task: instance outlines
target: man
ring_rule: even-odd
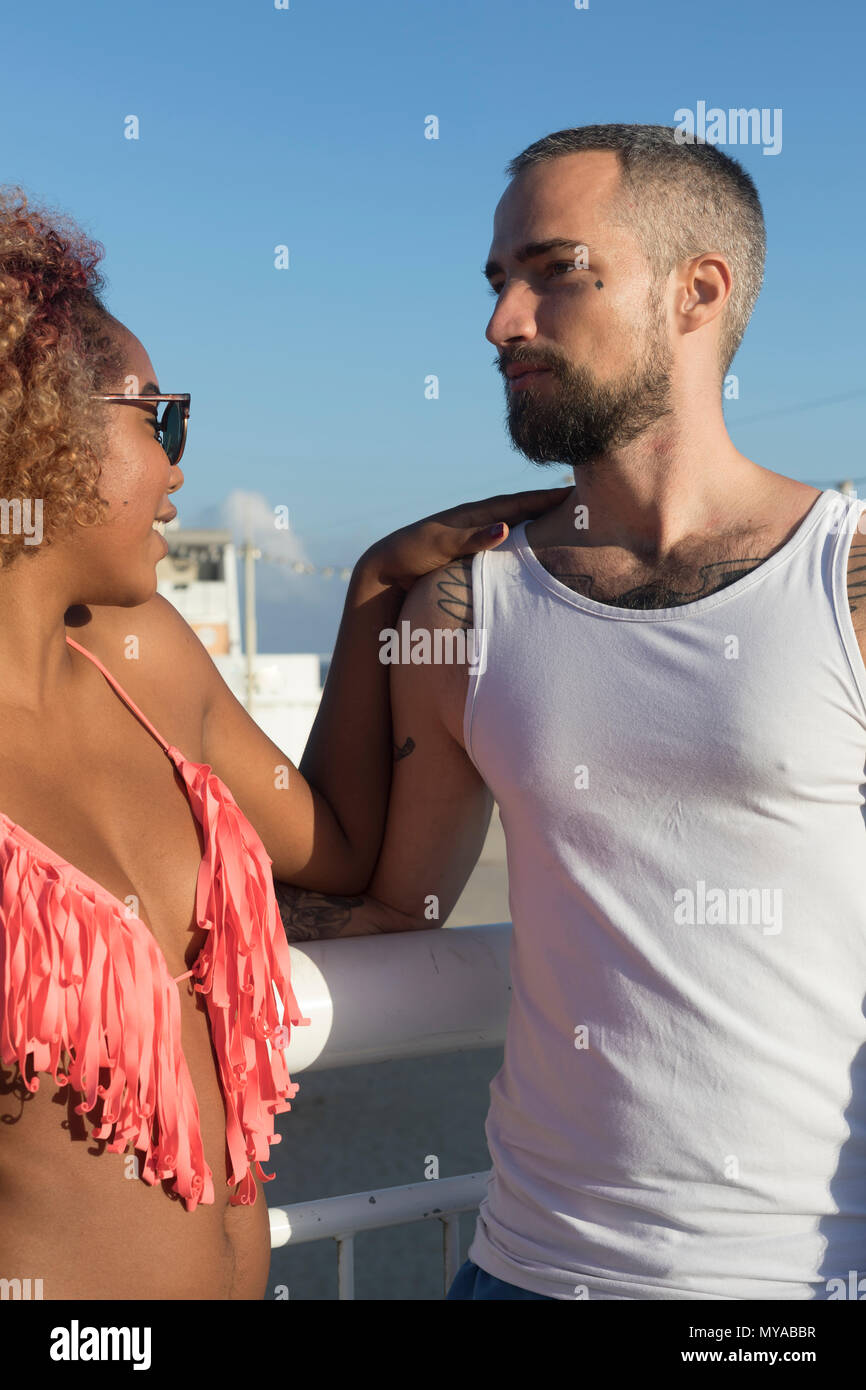
[[[366,896],[333,900],[279,885],[290,938],[430,928],[424,905],[434,893],[445,921],[477,860],[495,797],[506,835],[513,928],[511,1008],[503,1067],[493,1081],[486,1131],[494,1169],[469,1253],[448,1298],[647,1299],[805,1299],[843,1296],[866,1268],[866,859],[863,786],[866,733],[864,555],[859,504],[764,469],[734,448],[724,425],[720,390],[761,286],[765,249],[764,219],[752,179],[716,147],[679,143],[669,128],[613,125],[562,131],[537,141],[509,165],[486,271],[496,302],[486,331],[505,381],[508,429],[514,446],[535,462],[572,465],[575,491],[542,518],[517,526],[499,549],[421,579],[402,607],[412,630],[471,629],[475,664],[398,664],[391,669],[396,764],[383,849]]]

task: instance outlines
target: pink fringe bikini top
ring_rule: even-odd
[[[269,859],[264,845],[222,781],[207,766],[194,763],[169,746],[98,659],[69,637],[65,640],[96,664],[119,696],[164,749],[181,776],[206,843],[196,885],[195,921],[208,935],[191,971],[174,979],[153,934],[129,907],[0,812],[0,1060],[16,1064],[31,1093],[39,1088],[39,1079],[26,1080],[25,1060],[83,1096],[76,1113],[87,1113],[103,1100],[102,1122],[92,1133],[112,1152],[123,1152],[130,1144],[143,1155],[141,1175],[149,1184],[174,1177],[173,1191],[189,1209],[214,1202],[213,1174],[204,1157],[197,1100],[181,1044],[179,982],[192,975],[195,990],[204,995],[225,1106],[232,1206],[256,1202],[252,1161],[262,1181],[273,1179],[260,1168],[281,1136],[274,1133],[274,1114],[288,1111],[299,1086],[289,1078],[284,1055],[292,1025],[305,1024],[291,986],[289,948],[275,896]],[[111,1073],[107,1085],[98,1085],[101,1068]],[[284,1008],[281,1025],[273,988]]]

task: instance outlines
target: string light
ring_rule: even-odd
[[[320,566],[263,550],[257,547],[254,551],[254,559],[291,569],[295,574],[319,575],[324,578],[331,578],[337,575],[345,583],[351,578],[353,567],[349,565],[330,565]],[[222,557],[222,546],[213,543],[204,546],[192,541],[173,540],[173,532],[168,530],[165,537],[169,541],[171,558],[175,561],[192,565],[205,559],[211,563],[218,564]],[[244,545],[238,546],[238,553],[243,555]]]
[[[353,565],[327,565],[321,566],[258,549],[255,556],[266,563],[288,568],[295,574],[316,575],[328,579],[338,576],[342,582],[348,582],[353,572]],[[823,490],[832,487],[846,491],[866,482],[866,474],[832,483],[827,480],[801,479],[797,480]],[[181,543],[171,546],[171,553],[174,559],[201,559],[202,547]],[[221,547],[211,544],[208,548],[207,557],[211,563],[218,563],[221,558]],[[573,476],[570,470],[563,470],[561,484],[573,483]],[[171,531],[167,531],[167,539],[171,540]]]
[[[345,565],[339,566],[331,565],[319,566],[309,563],[291,559],[287,557],[275,555],[266,551],[262,551],[259,556],[264,562],[288,568],[297,574],[319,575],[324,578],[332,578],[337,574],[342,582],[347,582],[351,577],[353,567]]]

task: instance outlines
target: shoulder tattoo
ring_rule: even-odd
[[[459,626],[468,629],[472,627],[473,607],[471,573],[472,557],[464,557],[455,561],[443,570],[437,584],[438,595],[437,606],[440,610],[456,620]]]
[[[866,597],[866,537],[855,535],[850,549],[847,576],[847,595],[851,614],[853,615]]]

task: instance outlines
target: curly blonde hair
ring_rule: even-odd
[[[107,505],[96,488],[101,471],[98,455],[105,443],[105,406],[92,399],[93,392],[108,392],[124,371],[124,355],[116,324],[101,298],[106,283],[95,267],[104,255],[104,246],[88,238],[70,218],[52,209],[34,206],[19,186],[0,186],[0,499],[42,499],[42,544],[68,529],[73,521],[88,526],[99,522]],[[25,544],[25,536],[0,532],[0,567],[39,548]]]

